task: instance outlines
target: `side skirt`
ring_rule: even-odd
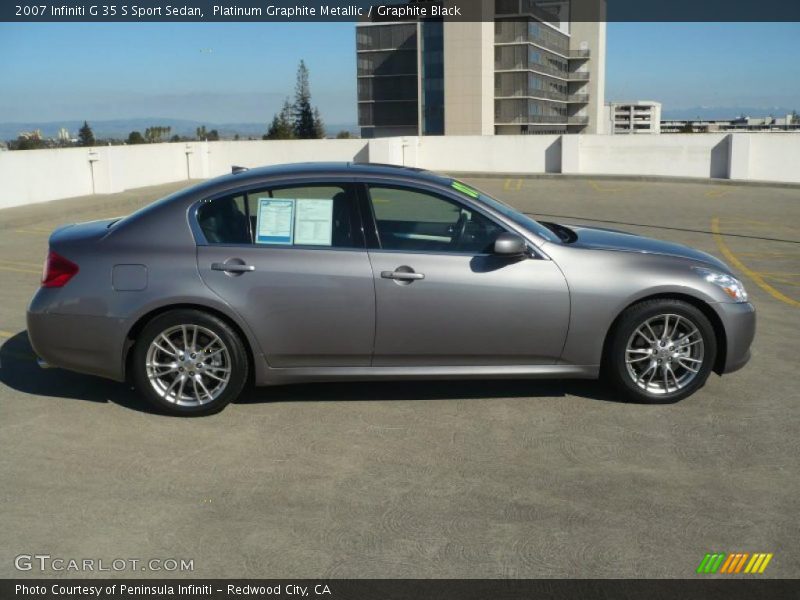
[[[503,379],[573,379],[596,379],[599,375],[599,365],[514,365],[502,367],[495,366],[397,367],[328,367],[266,368],[262,370],[256,384],[261,386],[312,382],[391,380]]]

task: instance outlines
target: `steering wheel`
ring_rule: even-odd
[[[466,231],[467,226],[469,222],[468,216],[466,212],[462,211],[456,223],[452,227],[452,232],[453,234],[451,239],[450,246],[457,249],[460,245]]]

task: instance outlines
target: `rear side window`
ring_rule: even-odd
[[[208,244],[254,244],[266,247],[282,247],[363,248],[364,244],[353,188],[348,184],[308,184],[301,186],[283,186],[249,191],[244,194],[206,201],[200,207],[197,214],[198,223]]]
[[[267,246],[303,246],[337,248],[363,248],[364,244],[353,189],[349,184],[315,184],[298,186],[282,186],[248,194],[248,211],[255,244]]]

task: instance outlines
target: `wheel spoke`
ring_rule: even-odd
[[[226,378],[220,377],[214,374],[207,371],[203,372],[203,376],[206,376],[221,382],[226,382],[227,380]]]
[[[684,364],[683,360],[686,360],[682,357],[677,359],[679,364],[684,368],[689,371],[695,374],[699,372],[699,368],[695,368],[689,365],[685,364]]]
[[[152,373],[148,375],[149,379],[157,379],[166,375],[174,373],[176,373],[180,370],[176,367],[170,369],[166,371],[161,371],[157,373]]]
[[[636,334],[637,334],[643,338],[647,343],[651,345],[655,343],[655,339],[651,339],[647,337],[640,327],[636,332]],[[651,332],[652,334],[652,329]]]
[[[153,344],[159,351],[170,356],[177,357],[177,353],[173,352],[173,351],[166,349],[154,341]]]
[[[205,394],[208,396],[209,400],[213,399],[213,396],[209,391],[200,378],[199,378],[195,380],[197,381],[197,382],[200,386]],[[202,399],[201,402],[202,404]]]
[[[637,363],[642,361],[649,360],[652,358],[648,355],[643,357],[632,359],[628,359],[625,361],[629,364]]]

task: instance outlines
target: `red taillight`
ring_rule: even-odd
[[[42,281],[41,283],[42,287],[63,287],[79,270],[78,265],[52,251],[49,251],[45,261]]]

